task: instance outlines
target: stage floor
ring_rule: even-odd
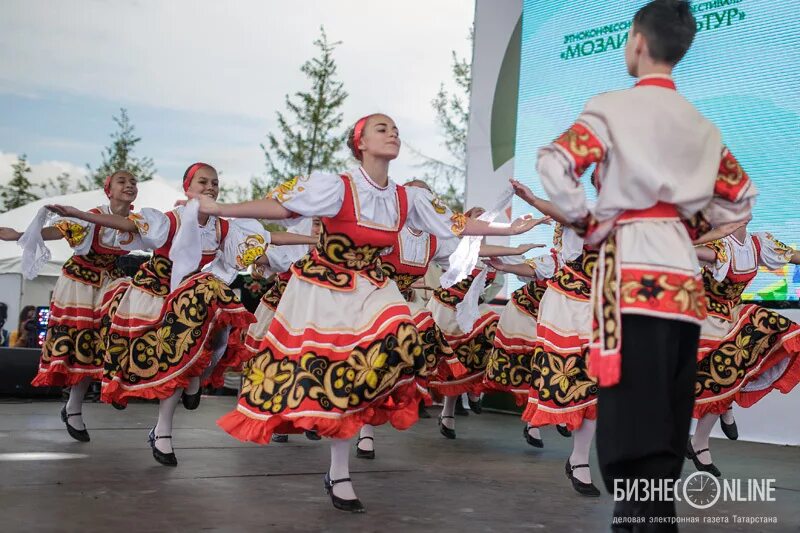
[[[439,435],[435,418],[423,420],[407,432],[398,432],[386,427],[377,429],[377,458],[373,462],[353,458],[351,465],[357,492],[367,508],[365,515],[350,515],[334,510],[322,489],[322,476],[330,459],[326,442],[310,442],[301,435],[291,435],[289,443],[262,447],[237,442],[217,428],[214,421],[233,405],[233,397],[205,397],[198,411],[188,412],[179,407],[174,434],[179,466],[173,469],[156,464],[145,441],[156,414],[156,405],[133,404],[123,413],[101,404],[88,403],[82,410],[93,441],[85,444],[70,440],[59,418],[60,403],[44,401],[0,401],[0,497],[4,532],[29,531],[378,531],[383,532],[442,531],[606,531],[613,503],[609,494],[596,499],[580,497],[569,485],[563,470],[572,443],[547,427],[543,432],[545,449],[533,449],[522,440],[522,423],[514,416],[487,413],[457,418],[458,439],[450,442]],[[735,524],[682,526],[682,531],[800,531],[800,448],[714,440],[715,461],[727,478],[776,478],[775,503],[719,503],[704,512],[679,503],[681,516],[711,517],[756,516],[777,517],[778,525]],[[599,473],[593,456],[593,476],[599,487]],[[683,474],[694,472],[689,464]]]

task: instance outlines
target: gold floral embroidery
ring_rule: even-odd
[[[144,235],[148,233],[150,228],[149,223],[147,223],[145,218],[141,214],[137,213],[130,213],[127,218],[133,222],[136,226],[140,235]]]
[[[166,311],[161,323],[151,329],[132,338],[119,333],[112,327],[108,339],[105,372],[107,378],[115,376],[123,382],[131,384],[138,383],[176,372],[191,362],[195,353],[202,347],[211,316],[221,307],[237,307],[241,304],[232,289],[211,275],[203,275],[186,284],[165,303]]]
[[[455,213],[451,216],[450,220],[452,223],[451,232],[456,235],[461,235],[466,227],[467,221],[467,217],[462,213]]]
[[[726,248],[722,240],[716,240],[705,244],[705,248],[706,247],[712,250],[715,254],[717,261],[721,263],[726,263],[728,260],[728,256]]]
[[[414,375],[415,369],[424,367],[423,353],[417,329],[410,322],[399,326],[396,334],[389,334],[365,347],[355,347],[347,360],[335,361],[309,350],[299,359],[276,359],[269,349],[262,352],[246,366],[241,395],[249,405],[263,412],[279,413],[288,408],[295,409],[305,401],[314,401],[324,410],[345,410],[359,407],[390,391],[404,375]]]
[[[266,246],[264,236],[257,234],[250,234],[245,238],[244,242],[239,244],[238,248],[239,254],[236,259],[237,263],[240,268],[246,268],[252,264],[260,257],[264,255]]]
[[[573,407],[594,398],[598,393],[597,381],[587,375],[586,368],[586,360],[588,347],[576,347],[574,351],[563,354],[544,350],[541,346],[537,345],[533,358],[531,381],[533,387],[538,393],[539,401],[547,402],[561,408]]]
[[[771,242],[774,249],[776,253],[782,257],[785,261],[789,262],[793,256],[794,250],[779,240],[774,237],[771,233],[767,232],[766,231],[765,235],[767,239]]]
[[[60,220],[54,224],[55,229],[56,227],[71,247],[75,247],[83,243],[88,234],[88,230],[87,226],[66,220]]]
[[[296,194],[304,191],[305,187],[302,186],[302,182],[308,181],[308,177],[297,176],[280,184],[267,195],[267,198],[274,199],[282,203],[290,199]]]
[[[441,215],[447,213],[447,208],[441,198],[434,194],[431,200],[431,204],[433,207],[436,213]]]
[[[697,399],[713,398],[717,396],[726,396],[740,388],[744,383],[744,379],[751,370],[761,364],[765,358],[770,354],[783,335],[790,331],[793,326],[790,320],[771,310],[749,305],[741,313],[748,313],[738,330],[734,331],[715,349],[707,353],[698,363],[695,385],[695,394]]]

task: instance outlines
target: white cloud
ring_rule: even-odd
[[[0,47],[7,52],[0,55],[0,90],[36,97],[38,90],[63,91],[121,102],[176,109],[263,118],[272,124],[275,110],[283,109],[284,95],[308,86],[298,67],[316,52],[312,44],[322,23],[331,39],[344,41],[335,54],[349,96],[344,114],[348,122],[367,112],[381,110],[395,117],[408,140],[425,151],[438,152],[438,137],[430,102],[442,81],[450,84],[451,49],[468,56],[469,46],[466,37],[473,14],[473,2],[466,0],[407,0],[402,2],[351,0],[240,0],[233,2],[182,0],[160,1],[154,0],[74,3],[62,1],[5,0],[0,7]]]
[[[28,163],[32,171],[29,175],[29,179],[33,184],[38,185],[47,182],[50,178],[54,178],[65,172],[69,173],[73,180],[82,180],[86,175],[86,168],[78,166],[72,163],[63,161],[49,161],[31,162],[29,159]],[[13,173],[12,166],[18,161],[18,154],[4,152],[0,152],[0,185],[4,185],[8,183],[12,177]]]

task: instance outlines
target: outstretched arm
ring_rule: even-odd
[[[51,211],[61,216],[75,218],[89,222],[97,225],[114,229],[125,232],[134,233],[138,232],[136,224],[128,218],[113,214],[105,214],[86,212],[70,206],[54,205],[45,206]]]
[[[497,260],[490,260],[486,263],[496,270],[513,274],[523,277],[531,278],[536,276],[536,272],[534,268],[527,263],[515,264],[507,264]]]
[[[546,246],[539,244],[524,244],[513,247],[486,244],[482,243],[480,247],[479,256],[484,257],[495,257],[521,255],[535,248],[540,248]]]
[[[707,247],[703,246],[696,246],[695,249],[696,254],[699,260],[708,263],[714,263],[717,257],[716,253],[711,249]]]
[[[24,233],[20,232],[11,228],[3,227],[0,230],[0,240],[5,241],[18,241]],[[48,241],[60,240],[64,237],[60,230],[54,227],[46,227],[42,229],[41,233],[43,240]]]
[[[718,240],[726,237],[742,227],[747,225],[751,218],[736,222],[722,224],[714,228],[710,231],[700,236],[700,237],[692,243],[697,246]]]
[[[270,198],[255,200],[232,204],[225,204],[219,203],[204,195],[188,192],[187,195],[190,199],[195,199],[199,201],[199,211],[204,214],[234,218],[248,218],[274,220],[281,220],[293,218],[296,214],[281,205],[278,201]]]
[[[563,213],[551,202],[538,197],[526,186],[517,180],[511,178],[510,182],[517,196],[543,214],[550,217],[557,222],[566,225],[570,224]]]
[[[549,216],[538,219],[533,218],[529,214],[518,218],[509,224],[505,223],[489,222],[467,218],[464,228],[461,235],[468,236],[508,236],[521,234],[526,232],[541,224],[549,224],[551,220]]]
[[[297,234],[289,232],[270,232],[271,244],[278,246],[285,245],[313,245],[317,243],[319,239],[317,236],[312,236]]]

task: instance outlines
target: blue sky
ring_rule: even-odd
[[[263,173],[263,156],[259,146],[275,123],[275,110],[283,110],[284,95],[308,87],[298,67],[315,52],[312,43],[323,23],[330,39],[344,41],[336,53],[341,78],[350,96],[343,110],[347,124],[367,112],[385,111],[397,119],[404,142],[440,158],[444,155],[430,102],[442,81],[451,86],[451,49],[469,58],[467,35],[474,9],[472,0],[382,2],[306,0],[291,2],[273,0],[226,3],[213,1],[91,0],[80,2],[6,0],[0,6],[0,129],[0,183],[5,182],[16,154],[27,153],[37,179],[53,176],[64,170],[80,176],[86,163],[97,165],[120,107],[126,107],[141,139],[137,153],[154,158],[159,175],[176,182],[188,164],[199,159],[215,164],[229,182],[246,182],[251,175]],[[416,159],[405,149],[391,171],[396,180],[415,175]]]

